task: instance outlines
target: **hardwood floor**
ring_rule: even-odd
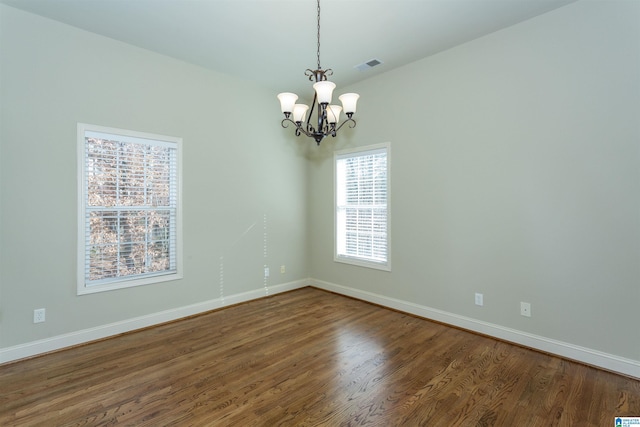
[[[640,381],[627,378],[316,289],[304,288],[126,335],[0,367],[0,426],[9,426],[335,426],[558,426],[605,427],[614,425],[614,416],[640,416]]]

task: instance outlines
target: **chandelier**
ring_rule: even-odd
[[[313,87],[315,91],[312,105],[308,118],[306,115],[310,107],[304,104],[295,104],[299,97],[295,94],[287,92],[276,95],[281,102],[281,110],[285,117],[281,123],[282,127],[287,128],[291,122],[295,125],[295,136],[303,134],[314,139],[318,145],[328,135],[335,137],[338,132],[347,122],[352,129],[357,123],[351,118],[356,111],[356,105],[359,95],[355,93],[347,93],[339,96],[342,106],[331,104],[332,94],[336,84],[327,80],[327,76],[334,75],[331,69],[322,70],[320,63],[320,0],[317,0],[317,70],[307,69],[304,74],[308,77],[310,81],[315,81]],[[317,104],[317,128],[311,122],[311,117]],[[340,116],[343,109],[347,119],[340,123]]]

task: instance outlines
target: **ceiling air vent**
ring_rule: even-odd
[[[368,61],[353,67],[360,71],[365,71],[370,70],[370,69],[383,63],[383,62],[377,59],[372,59]]]

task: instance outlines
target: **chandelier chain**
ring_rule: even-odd
[[[318,0],[317,3],[317,64],[318,70],[321,70],[320,59],[320,0]]]

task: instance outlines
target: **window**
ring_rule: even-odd
[[[389,189],[389,157],[390,145],[386,143],[353,150],[336,152],[334,156],[335,180],[335,261],[343,262],[390,271],[389,246],[389,213],[388,209]]]
[[[79,191],[78,294],[83,294],[134,286],[181,278],[180,241],[180,159],[181,139],[78,123]]]

